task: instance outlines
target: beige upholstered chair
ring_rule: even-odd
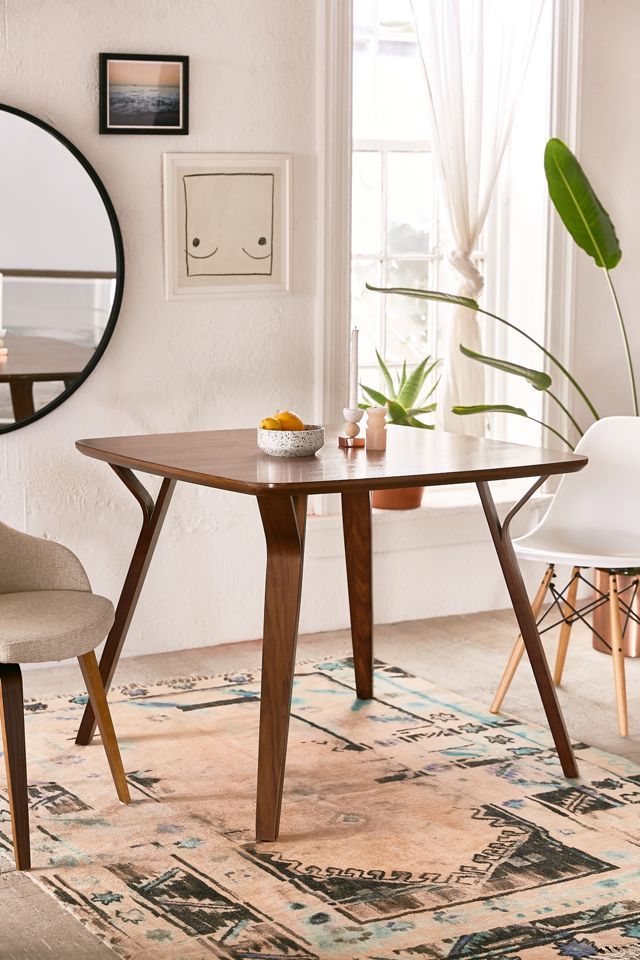
[[[119,800],[130,803],[129,792],[107,702],[94,651],[107,635],[114,618],[113,606],[108,599],[93,594],[85,570],[73,553],[60,544],[26,535],[0,523],[0,718],[4,748],[16,867],[20,870],[30,869],[30,847],[22,679],[20,664],[63,660],[74,657],[78,660],[95,714]]]

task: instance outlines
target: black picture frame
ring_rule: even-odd
[[[189,131],[189,56],[175,55],[99,53],[99,134],[187,135]],[[167,122],[141,123],[129,122],[136,114],[130,109],[135,105],[130,102],[125,104],[129,112],[118,117],[122,122],[126,116],[126,122],[114,123],[110,107],[110,93],[109,64],[116,61],[146,64],[155,62],[161,64],[180,64],[180,86],[178,116],[178,124],[172,124]],[[169,109],[165,120],[172,120]],[[130,70],[135,77],[135,66]]]
[[[14,115],[34,124],[59,141],[75,158],[87,173],[97,190],[105,209],[112,232],[116,264],[116,277],[114,294],[109,317],[102,336],[91,358],[80,374],[54,399],[30,416],[10,424],[0,424],[0,435],[22,428],[40,419],[58,407],[66,400],[83,384],[99,362],[105,351],[115,328],[122,302],[125,276],[125,264],[123,240],[117,215],[110,197],[99,175],[84,154],[65,136],[58,130],[40,118],[9,104],[0,103],[0,111]]]

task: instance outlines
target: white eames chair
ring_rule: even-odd
[[[532,603],[533,614],[539,618],[549,589],[561,614],[561,630],[554,673],[554,684],[560,685],[573,621],[584,617],[608,597],[604,594],[580,608],[575,605],[582,568],[592,568],[607,572],[611,647],[620,734],[626,736],[628,732],[622,617],[636,619],[630,605],[620,594],[618,579],[621,574],[638,573],[640,566],[640,418],[616,416],[599,420],[588,429],[574,451],[590,459],[584,471],[564,476],[545,516],[533,530],[512,543],[519,559],[540,561],[547,565],[543,579]],[[491,713],[498,713],[524,652],[523,640],[518,636],[491,707]],[[573,569],[571,580],[561,593],[553,585],[555,564],[570,564]],[[638,588],[637,578],[632,585],[634,596]]]

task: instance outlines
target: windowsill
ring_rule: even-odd
[[[483,541],[490,537],[474,483],[426,488],[421,507],[410,510],[373,510],[373,553],[401,550],[424,549]],[[307,517],[306,553],[313,558],[328,558],[343,554],[342,521],[340,514],[316,515]],[[517,502],[534,481],[533,479],[496,481],[490,485],[499,514],[503,517]],[[514,534],[521,534],[540,518],[552,495],[538,492],[528,502],[514,521]]]

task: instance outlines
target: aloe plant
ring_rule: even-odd
[[[397,372],[395,381],[382,357],[376,349],[377,360],[387,388],[387,395],[361,383],[360,387],[373,404],[387,407],[390,422],[399,425],[428,429],[434,429],[434,425],[425,423],[418,419],[418,416],[434,412],[437,406],[436,402],[426,403],[434,393],[439,381],[434,382],[422,396],[426,382],[430,375],[439,365],[439,360],[432,361],[431,356],[427,355],[410,374],[407,374],[407,366],[405,361],[401,372]],[[372,404],[364,402],[359,404],[360,409],[368,409]]]

